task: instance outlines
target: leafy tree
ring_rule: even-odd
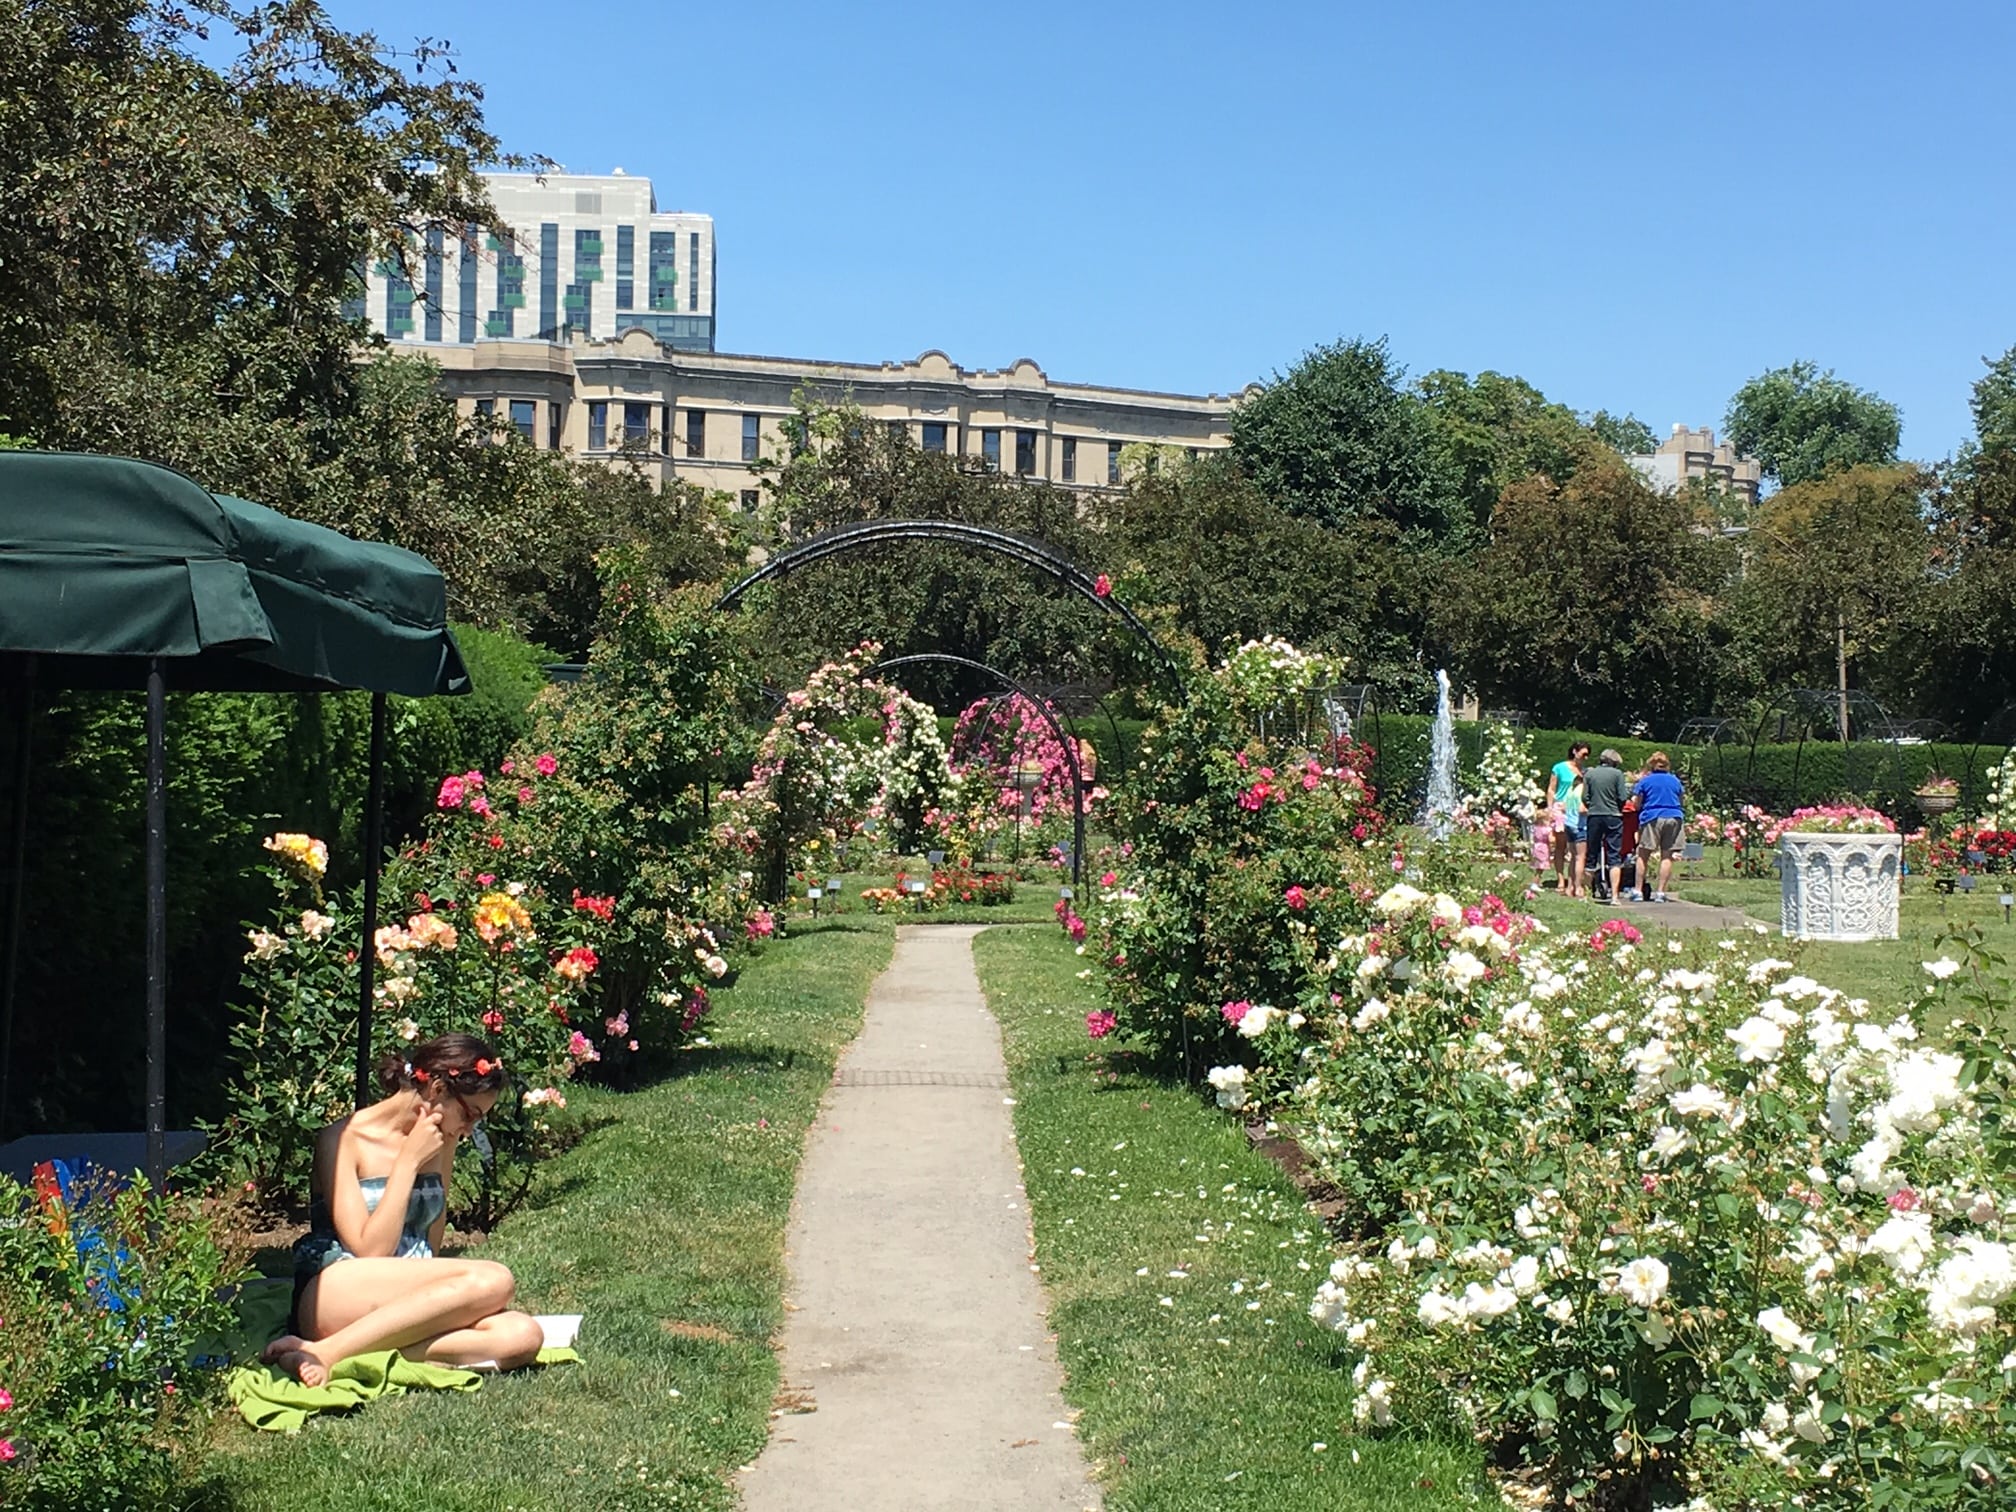
[[[1600,409],[1589,416],[1586,423],[1589,431],[1600,442],[1625,456],[1650,454],[1657,449],[1657,439],[1649,426],[1633,414],[1617,416]]]
[[[1787,487],[1761,505],[1745,542],[1748,558],[1734,607],[1745,636],[1759,649],[1756,658],[1771,691],[1792,684],[1836,688],[1845,664],[1851,686],[1864,686],[1893,708],[1908,709],[1916,703],[1911,667],[1899,657],[1905,620],[1930,584],[1934,539],[1924,504],[1931,477],[1912,467],[1862,465]]]
[[[1732,398],[1723,424],[1728,440],[1739,453],[1757,458],[1765,475],[1786,488],[1863,464],[1889,464],[1897,460],[1902,417],[1896,406],[1805,360],[1752,377]]]
[[[1525,380],[1486,371],[1473,380],[1465,374],[1439,369],[1424,376],[1416,385],[1431,420],[1433,442],[1470,518],[1480,529],[1487,525],[1502,490],[1514,482],[1537,474],[1563,482],[1593,454],[1592,437],[1568,408],[1550,401]]]
[[[874,552],[858,552],[805,568],[749,608],[762,627],[753,638],[763,676],[777,688],[797,687],[811,667],[867,638],[882,642],[889,657],[939,651],[980,660],[1037,683],[1107,682],[1142,671],[1127,640],[1112,637],[1104,612],[1031,569],[994,555],[946,545],[912,542]],[[849,405],[828,405],[802,397],[782,457],[771,464],[768,514],[750,523],[752,544],[765,554],[834,526],[872,519],[956,520],[991,525],[1044,541],[1094,574],[1104,569],[1101,545],[1072,497],[1043,483],[992,472],[977,459],[926,453]],[[905,686],[947,710],[999,690],[987,678],[922,667],[905,678]]]
[[[1721,538],[1698,531],[1686,511],[1651,488],[1619,459],[1585,465],[1563,484],[1537,475],[1507,488],[1493,516],[1491,544],[1462,567],[1436,597],[1434,625],[1448,645],[1453,669],[1488,701],[1527,708],[1546,724],[1623,731],[1666,727],[1712,705],[1714,675],[1724,637],[1717,599],[1729,576],[1729,550]]]
[[[1418,574],[1412,571],[1394,529],[1381,521],[1359,521],[1334,529],[1295,515],[1268,500],[1228,455],[1207,455],[1133,480],[1125,494],[1101,512],[1099,522],[1110,559],[1121,565],[1130,600],[1203,648],[1214,660],[1245,641],[1275,634],[1303,647],[1348,656],[1353,675],[1414,697],[1421,692],[1419,653],[1422,619]]]
[[[1931,575],[1923,591],[1908,601],[1901,629],[1908,649],[1902,660],[1921,709],[1950,723],[1958,734],[1975,734],[2002,709],[2016,702],[2016,597],[2016,446],[1983,447],[1953,471],[1947,486],[1930,498]]]
[[[2016,347],[2012,347],[1996,359],[1983,359],[1988,370],[1973,386],[1970,406],[1976,434],[1962,449],[1961,463],[1969,467],[1978,456],[2016,450]]]
[[[1269,498],[1294,513],[1334,526],[1356,521],[1387,521],[1411,539],[1433,546],[1459,546],[1471,537],[1472,522],[1458,484],[1447,475],[1428,406],[1403,389],[1404,370],[1393,362],[1384,341],[1353,340],[1316,348],[1232,413],[1233,450],[1243,470]]]

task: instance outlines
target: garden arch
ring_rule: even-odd
[[[999,669],[983,662],[949,653],[916,653],[879,662],[866,669],[869,674],[891,672],[907,666],[925,664],[954,665],[992,677],[1009,691],[1019,694],[1033,706],[1049,727],[1064,751],[1071,772],[1074,796],[1073,821],[1072,875],[1074,894],[1081,884],[1085,841],[1084,808],[1086,789],[1075,737],[1067,732],[1046,701],[1028,687]]]
[[[1178,663],[1138,616],[1093,577],[1047,542],[991,527],[950,520],[876,520],[844,525],[824,531],[777,555],[728,589],[715,606],[724,611],[738,608],[745,595],[755,587],[826,559],[873,547],[906,542],[928,542],[966,546],[1008,558],[1042,572],[1120,620],[1147,647],[1177,704],[1187,703],[1187,686]]]

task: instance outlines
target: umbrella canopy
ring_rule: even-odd
[[[363,542],[243,500],[212,494],[180,472],[130,459],[48,452],[0,452],[0,680],[18,680],[31,653],[41,686],[136,688],[144,685],[149,659],[163,657],[168,685],[177,690],[248,691],[360,689],[417,696],[467,691],[468,675],[446,622],[445,584],[428,560],[395,546]]]

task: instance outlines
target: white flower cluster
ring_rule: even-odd
[[[1474,816],[1496,811],[1518,820],[1530,819],[1538,792],[1535,760],[1530,737],[1511,724],[1495,723],[1489,727],[1482,755],[1472,778],[1472,786],[1464,797],[1464,808]]]

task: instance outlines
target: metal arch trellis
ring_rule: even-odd
[[[916,541],[962,545],[992,552],[1043,572],[1109,613],[1118,617],[1150,650],[1178,705],[1187,702],[1187,686],[1178,664],[1139,616],[1108,592],[1101,592],[1097,580],[1044,541],[991,527],[950,520],[877,520],[838,526],[818,534],[779,554],[727,590],[715,606],[720,610],[736,609],[751,588],[834,556],[877,545]]]
[[[1081,885],[1085,840],[1085,809],[1086,789],[1075,737],[1068,734],[1046,701],[1029,688],[1003,671],[983,662],[949,653],[916,653],[883,661],[864,669],[864,675],[891,672],[907,666],[925,664],[954,665],[990,676],[1009,690],[1024,697],[1047,723],[1065,753],[1073,784],[1073,826],[1072,874],[1074,894]]]
[[[1864,740],[1873,737],[1890,742],[1895,756],[1894,719],[1876,698],[1858,690],[1799,688],[1782,693],[1769,704],[1751,735],[1746,785],[1755,790],[1758,745],[1766,742],[1766,729],[1773,731],[1771,743],[1786,744],[1787,731],[1797,730],[1790,799],[1796,808],[1801,796],[1800,777],[1807,740],[1816,727],[1831,728],[1844,749],[1843,780],[1853,785],[1846,758],[1859,733]]]

